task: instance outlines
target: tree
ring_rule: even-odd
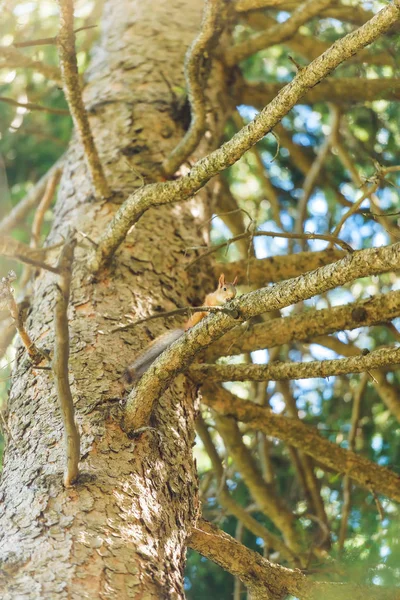
[[[94,30],[76,31],[94,24],[102,7],[77,3],[75,21],[72,0],[60,0],[57,15],[44,4],[6,3],[0,55],[5,75],[2,98],[4,129],[3,149],[14,205],[0,223],[0,250],[6,261],[1,285],[3,360],[13,359],[8,345],[17,327],[18,334],[4,422],[7,441],[1,487],[1,571],[4,598],[183,598],[186,547],[222,566],[224,575],[191,553],[186,590],[188,598],[221,597],[241,597],[243,583],[250,598],[397,598],[399,548],[396,527],[400,486],[397,472],[399,403],[397,330],[392,321],[400,315],[400,294],[394,285],[400,259],[397,225],[398,81],[394,65],[400,9],[398,1],[372,7],[327,0],[292,2],[269,0],[139,2],[135,0],[105,1],[100,33],[83,79],[76,64],[86,67]],[[161,355],[140,380],[128,389],[123,382],[124,369],[159,333],[180,325],[188,307],[200,306],[222,271],[230,282],[238,274],[241,294],[225,306],[217,308]],[[58,186],[51,226],[42,228]],[[192,460],[196,426],[199,469]],[[20,301],[11,285],[27,296]],[[75,130],[65,152],[71,124]],[[23,275],[14,261],[26,264]]]

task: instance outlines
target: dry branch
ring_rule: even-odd
[[[204,61],[209,57],[209,53],[215,45],[219,36],[221,28],[221,18],[222,4],[221,0],[206,0],[200,32],[186,53],[184,65],[184,69],[188,98],[191,110],[191,122],[189,128],[179,143],[162,165],[164,173],[168,176],[174,174],[178,168],[195,149],[199,143],[204,133],[206,125],[206,104],[204,91],[207,81],[203,71]]]
[[[351,246],[342,240],[338,239],[336,236],[329,234],[301,233],[282,233],[263,231],[250,231],[245,232],[230,239],[215,245],[211,247],[205,252],[196,258],[186,266],[187,270],[199,261],[222,248],[227,247],[239,240],[256,237],[268,237],[295,240],[293,239],[312,240],[318,239],[319,240],[328,241],[332,244],[336,244],[347,252],[354,252]],[[198,249],[196,248],[188,248],[191,249]]]
[[[289,593],[300,600],[350,600],[398,600],[398,590],[391,588],[373,585],[369,586],[349,583],[339,583],[320,581],[313,581],[299,570],[292,570],[273,563],[238,542],[233,538],[202,518],[193,529],[188,541],[189,547],[211,560],[233,575],[239,578],[247,587],[252,600],[282,600]]]
[[[236,422],[232,419],[216,416],[216,425],[218,432],[222,437],[231,457],[247,486],[252,497],[260,509],[275,525],[282,532],[286,545],[295,553],[300,553],[301,549],[298,538],[294,516],[292,512],[276,494],[273,485],[266,483],[251,453],[244,443],[239,429]]]
[[[299,27],[316,16],[332,3],[332,0],[307,0],[298,6],[289,19],[272,27],[261,33],[255,35],[249,39],[226,50],[223,58],[227,65],[233,66],[249,56],[259,51],[285,41],[298,31]]]
[[[56,169],[48,179],[44,193],[42,198],[35,213],[32,225],[31,234],[31,247],[36,248],[39,246],[40,233],[45,214],[48,209],[49,208],[54,196],[56,188],[60,180],[62,171],[61,169]]]
[[[334,43],[326,52],[297,74],[293,81],[283,88],[273,101],[267,106],[244,128],[218,149],[195,163],[188,175],[182,177],[178,180],[152,184],[144,187],[128,198],[117,212],[101,238],[95,255],[89,262],[89,267],[92,272],[97,272],[112,255],[125,238],[132,225],[151,207],[185,200],[192,196],[213,177],[234,163],[250,148],[273,128],[291,109],[306,92],[317,84],[340,64],[376,39],[396,22],[400,13],[400,6],[397,2],[387,6],[363,26]]]
[[[73,29],[73,0],[58,0],[60,8],[60,24],[57,42],[65,94],[76,130],[83,147],[85,158],[95,191],[97,197],[108,197],[110,192],[96,148],[82,97],[80,79],[78,73],[77,61],[75,49],[75,33]]]
[[[68,307],[72,274],[72,266],[76,241],[69,237],[64,245],[60,255],[57,267],[60,273],[58,289],[58,296],[55,307],[55,341],[54,356],[52,364],[56,387],[62,415],[64,429],[65,455],[64,486],[69,487],[75,482],[79,474],[78,465],[80,457],[80,438],[78,429],[74,419],[74,408],[72,395],[69,383],[68,363],[69,357],[69,346]]]
[[[70,113],[68,110],[55,108],[28,102],[24,103],[23,102],[19,102],[11,98],[0,96],[0,101],[14,106],[23,108],[27,110],[35,110],[47,112],[52,114],[61,115],[69,115]]]
[[[40,73],[45,77],[54,81],[58,84],[61,84],[61,75],[58,68],[54,67],[33,59],[25,55],[12,46],[0,46],[0,56],[6,60],[0,62],[0,67],[32,69]]]
[[[0,233],[0,254],[9,258],[50,271],[54,273],[58,273],[58,269],[48,264],[43,261],[48,252],[59,246],[53,246],[40,249],[34,249],[12,238]]]
[[[371,370],[400,364],[400,348],[384,348],[372,352],[365,356],[352,357],[343,359],[338,359],[297,363],[284,362],[271,364],[267,366],[242,364],[228,365],[201,364],[192,366],[189,371],[190,376],[198,383],[206,381],[273,381],[315,378],[325,378],[333,376],[365,372]]]
[[[261,431],[299,449],[315,459],[318,463],[335,472],[349,475],[351,479],[368,490],[372,490],[400,502],[400,476],[387,468],[378,465],[359,455],[353,453],[325,439],[313,428],[297,420],[277,415],[268,409],[238,398],[220,386],[209,385],[202,388],[203,402],[215,410],[218,414],[233,417],[237,420],[248,424],[252,429]]]
[[[197,419],[196,426],[196,430],[202,442],[204,447],[210,458],[217,481],[218,491],[217,493],[220,504],[228,513],[234,516],[251,532],[256,536],[262,538],[267,547],[279,552],[280,556],[285,559],[291,564],[298,564],[299,560],[297,556],[291,552],[282,540],[277,536],[272,533],[258,521],[251,516],[248,511],[234,500],[229,491],[223,478],[224,473],[220,458],[213,442],[209,431],[201,415]]]
[[[331,265],[326,266],[304,275],[275,285],[252,292],[230,302],[228,308],[237,309],[241,320],[245,321],[254,316],[287,306],[342,285],[356,278],[398,269],[400,268],[400,243],[391,246],[375,249],[370,249],[351,254]],[[156,360],[131,392],[127,402],[125,424],[129,431],[147,425],[155,402],[176,375],[188,367],[196,354],[235,326],[237,322],[231,315],[220,313],[207,317],[176,342]]]
[[[343,104],[372,101],[379,99],[385,99],[395,101],[400,100],[400,80],[392,78],[373,79],[353,78],[328,78],[316,87],[308,91],[301,100],[300,104],[312,104],[320,102],[332,102],[339,105]],[[261,109],[278,94],[283,87],[281,83],[250,83],[246,82],[241,86],[240,97],[240,102]]]
[[[368,376],[366,373],[361,379],[353,395],[353,401],[351,421],[351,427],[348,440],[349,448],[350,451],[354,452],[355,450],[357,431],[361,413],[361,403],[368,380]],[[340,555],[343,552],[344,544],[347,532],[347,528],[351,505],[351,488],[352,486],[349,475],[345,475],[343,479],[343,502],[342,511],[338,541],[338,550]]]
[[[8,233],[13,229],[24,219],[31,209],[37,205],[43,196],[48,182],[54,176],[56,172],[61,171],[65,158],[63,155],[49,170],[31,189],[27,194],[0,222],[0,234]]]
[[[3,305],[7,307],[14,322],[16,328],[27,351],[30,358],[34,364],[38,364],[46,357],[37,347],[29,335],[25,328],[23,320],[23,313],[18,306],[15,300],[11,284],[16,278],[14,271],[10,271],[7,277],[2,277],[0,285],[0,306]]]
[[[259,259],[253,258],[226,263],[223,266],[224,272],[228,281],[233,279],[237,276],[239,282],[244,282],[248,273],[252,284],[264,285],[268,283],[274,283],[300,275],[304,273],[333,262],[344,257],[345,253],[340,250],[326,248],[326,250],[315,252],[300,252],[296,254],[278,255],[263,259]],[[221,270],[221,264],[217,263],[213,268],[217,278]]]
[[[327,309],[311,309],[304,313],[291,315],[287,317],[272,319],[264,323],[235,328],[209,349],[207,355],[208,361],[223,355],[233,355],[256,350],[269,348],[295,341],[318,341],[317,336],[329,334],[339,331],[380,324],[400,316],[400,290],[391,292],[348,304]]]

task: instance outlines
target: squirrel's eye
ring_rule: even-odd
[[[228,289],[225,287],[222,289],[225,291]]]

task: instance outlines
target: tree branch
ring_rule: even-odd
[[[0,234],[7,234],[13,229],[24,219],[31,209],[37,205],[43,196],[48,182],[55,174],[56,172],[61,171],[65,158],[63,155],[36,184],[31,188],[27,194],[0,222]]]
[[[20,102],[8,97],[0,96],[0,102],[9,104],[13,106],[25,108],[27,110],[35,110],[47,112],[52,114],[61,115],[69,115],[70,111],[69,110],[53,108],[53,107],[44,106],[29,102],[24,103]]]
[[[60,24],[57,42],[65,94],[73,121],[84,151],[85,158],[95,191],[97,197],[108,197],[110,192],[96,148],[91,130],[87,113],[83,103],[75,49],[75,33],[73,29],[73,0],[58,0],[60,8]]]
[[[295,341],[313,341],[318,336],[329,334],[339,331],[355,329],[361,327],[376,325],[400,316],[400,291],[394,291],[367,299],[327,309],[311,309],[304,313],[291,315],[287,317],[272,319],[264,323],[242,327],[234,329],[207,352],[207,360],[213,360],[223,355],[233,355],[272,347]]]
[[[314,252],[300,252],[296,254],[278,255],[263,259],[251,258],[244,259],[223,264],[223,269],[228,281],[234,279],[237,275],[239,282],[245,282],[248,273],[252,284],[264,285],[268,283],[274,283],[294,277],[317,268],[334,262],[344,257],[345,253],[341,250],[327,248],[326,250]],[[217,278],[221,271],[221,263],[216,263],[214,267],[214,272]]]
[[[10,271],[7,277],[2,277],[0,285],[0,305],[4,304],[8,309],[14,322],[16,328],[27,351],[30,358],[34,364],[38,364],[45,358],[47,358],[37,347],[29,335],[25,328],[23,320],[23,313],[19,308],[14,298],[13,291],[11,284],[16,278],[14,271]]]
[[[369,586],[349,583],[339,583],[322,581],[318,582],[311,580],[299,570],[292,570],[273,563],[238,542],[233,538],[202,518],[193,529],[188,541],[189,547],[211,560],[233,575],[237,577],[247,586],[252,600],[282,600],[289,593],[300,600],[350,600],[398,600],[398,590],[374,585]]]
[[[400,97],[400,80],[392,78],[370,79],[361,78],[329,78],[321,83],[316,87],[308,91],[298,104],[314,104],[320,102],[330,102],[341,105],[343,104],[373,101],[379,99],[385,99],[394,101],[398,101]],[[283,87],[281,83],[251,83],[245,82],[240,89],[240,102],[261,109],[276,96]]]
[[[290,17],[284,23],[280,23],[275,26],[270,28],[263,32],[255,35],[249,39],[226,50],[223,59],[228,66],[233,66],[240,62],[249,56],[259,51],[283,42],[295,34],[302,25],[323,11],[333,0],[307,0],[296,8]]]
[[[162,165],[164,173],[168,176],[173,175],[186,158],[193,152],[199,143],[204,133],[206,125],[205,89],[207,81],[202,72],[203,63],[209,57],[209,53],[216,43],[221,31],[221,12],[224,6],[220,0],[205,0],[203,18],[200,32],[189,48],[185,56],[184,69],[187,90],[191,111],[191,122],[189,128],[179,143]]]
[[[400,4],[392,4],[387,6],[363,26],[334,43],[326,52],[297,74],[293,81],[283,88],[273,101],[267,106],[244,128],[218,149],[195,163],[189,174],[175,181],[151,184],[140,189],[127,199],[117,212],[101,238],[95,255],[89,262],[89,269],[96,273],[112,255],[124,239],[130,228],[149,207],[187,200],[217,174],[236,162],[243,154],[265,135],[288,113],[307,90],[312,88],[340,64],[380,36],[398,19],[400,12]]]
[[[69,237],[63,247],[57,266],[60,276],[58,290],[58,296],[55,308],[55,346],[52,367],[63,421],[65,446],[65,456],[64,485],[69,488],[76,480],[79,474],[78,465],[80,457],[80,438],[78,429],[74,419],[74,408],[72,395],[69,383],[68,363],[69,357],[69,345],[68,308],[74,251],[76,241]]]
[[[250,452],[243,442],[242,436],[235,420],[224,417],[217,417],[216,422],[217,430],[223,439],[226,446],[252,497],[259,507],[262,512],[269,518],[282,533],[284,537],[286,545],[295,553],[300,553],[301,549],[299,543],[296,529],[294,516],[292,512],[276,494],[272,485],[266,483],[257,465]]]
[[[38,249],[31,248],[28,246],[10,237],[0,234],[0,255],[17,260],[21,262],[45,269],[54,273],[58,273],[58,269],[42,261],[48,252],[59,246],[54,246]]]
[[[247,423],[252,429],[261,431],[299,449],[315,459],[318,463],[336,472],[349,475],[352,480],[369,490],[373,490],[395,500],[400,502],[400,476],[386,468],[378,465],[361,456],[344,449],[320,436],[315,429],[297,420],[277,415],[268,409],[238,398],[220,386],[208,384],[202,387],[203,402],[221,415],[233,417],[239,421]]]
[[[25,69],[30,68],[41,74],[45,77],[61,85],[61,75],[59,69],[33,59],[25,55],[12,46],[0,46],[0,57],[3,57],[7,62],[1,62],[0,66],[10,68],[23,68]]]
[[[211,461],[212,465],[217,481],[218,490],[217,493],[220,504],[227,512],[235,517],[251,532],[256,536],[262,538],[267,547],[279,552],[280,556],[291,564],[299,564],[298,556],[291,551],[280,538],[272,533],[262,524],[250,515],[248,511],[234,500],[229,491],[223,478],[224,473],[220,458],[213,442],[209,431],[205,422],[200,414],[196,422],[196,430]]]
[[[317,239],[330,242],[337,245],[348,252],[354,252],[351,246],[345,242],[330,234],[300,233],[282,233],[263,231],[253,231],[249,230],[221,243],[213,246],[189,263],[186,267],[187,270],[199,261],[222,248],[230,245],[241,239],[245,239],[255,237],[268,237],[286,239],[291,239],[289,240],[297,239],[310,240]]]
[[[374,369],[400,364],[400,348],[383,348],[372,352],[367,355],[340,359],[294,363],[274,363],[267,366],[263,365],[247,364],[232,365],[198,364],[192,366],[189,371],[190,376],[198,383],[206,381],[273,381],[315,378],[320,377],[325,378],[333,376],[364,372]]]

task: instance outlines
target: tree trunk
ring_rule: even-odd
[[[195,201],[149,210],[130,234],[107,269],[91,280],[85,267],[92,246],[81,236],[76,250],[69,311],[71,353],[69,375],[81,438],[80,478],[75,486],[66,490],[62,483],[64,445],[60,410],[51,371],[32,368],[22,347],[18,349],[9,400],[9,443],[6,453],[0,498],[2,505],[0,523],[3,599],[30,598],[184,598],[183,579],[187,535],[198,513],[197,478],[192,452],[196,406],[194,388],[183,376],[160,398],[149,429],[132,441],[123,430],[121,400],[127,394],[120,379],[125,367],[148,341],[164,330],[159,320],[117,334],[109,331],[130,312],[135,320],[160,310],[167,310],[201,301],[213,280],[205,276],[187,276],[183,252],[189,247],[204,244],[203,227],[212,210],[212,190],[204,190]],[[49,243],[61,242],[70,227],[96,241],[123,199],[144,183],[160,180],[159,166],[181,138],[189,119],[182,66],[186,50],[200,28],[202,5],[191,0],[108,0],[105,5],[102,39],[93,56],[84,95],[95,140],[113,196],[107,201],[95,201],[80,145],[75,138],[68,151]],[[32,306],[27,321],[28,330],[41,348],[54,352],[53,319],[57,277],[42,271],[35,280]],[[223,123],[211,109],[216,106],[226,117],[229,108],[222,67],[213,66],[208,118],[211,133],[195,152],[197,158],[219,144]]]

